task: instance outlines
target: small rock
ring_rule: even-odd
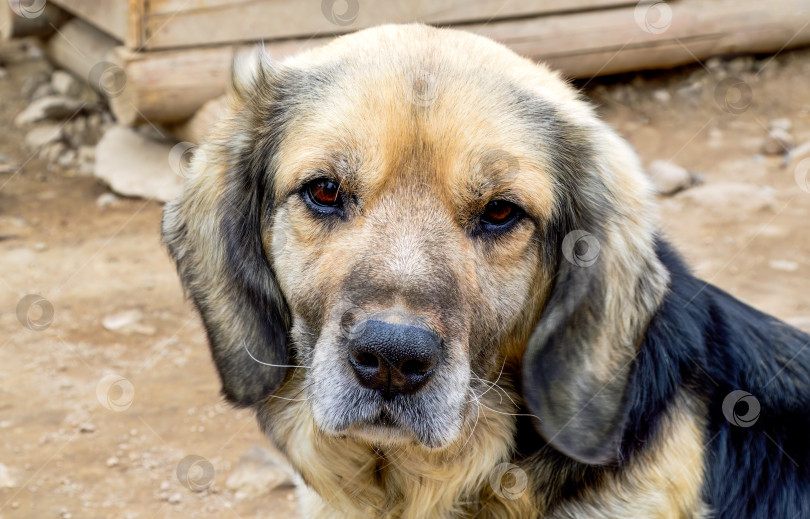
[[[169,159],[173,146],[168,143],[152,140],[129,128],[116,126],[106,132],[96,148],[95,176],[107,182],[112,190],[119,194],[159,200],[166,202],[178,196],[182,192],[183,178],[172,170]]]
[[[136,324],[141,320],[143,316],[142,312],[136,309],[129,310],[105,317],[102,322],[102,326],[106,329],[112,331],[116,331],[123,330]]]
[[[769,121],[769,129],[773,130],[778,129],[787,132],[792,129],[792,121],[787,118],[780,118]]]
[[[767,155],[779,155],[790,151],[795,145],[795,139],[785,130],[776,128],[769,131],[762,145],[762,152]]]
[[[5,80],[7,79],[9,75],[8,71],[4,67],[0,67],[0,80]]]
[[[79,173],[82,175],[92,175],[93,173],[95,161],[95,148],[92,146],[80,146],[77,151],[77,158],[79,166]]]
[[[50,123],[48,124],[40,125],[27,132],[25,136],[25,142],[28,147],[34,150],[37,150],[46,145],[61,140],[62,136],[62,126],[54,123]]]
[[[67,511],[63,511],[62,513],[61,511],[60,518],[63,519],[72,519],[72,517],[73,517],[71,513]]]
[[[73,97],[78,97],[81,92],[82,86],[76,78],[71,74],[62,70],[56,70],[52,73],[51,80],[51,85],[56,93],[66,96]]]
[[[168,503],[171,504],[175,505],[181,503],[182,499],[182,497],[180,493],[172,493],[168,498]]]
[[[49,83],[51,74],[45,71],[39,72],[29,76],[24,80],[20,88],[20,92],[25,99],[31,100],[33,93],[40,85]]]
[[[786,260],[770,260],[769,263],[770,268],[780,271],[791,272],[798,270],[799,266],[797,262]]]
[[[735,218],[741,218],[759,211],[768,210],[774,210],[777,206],[777,199],[774,189],[770,187],[744,183],[718,182],[695,187],[677,195],[677,199],[683,201],[711,214],[715,217],[727,218],[730,214]]]
[[[96,204],[99,209],[104,209],[109,206],[113,205],[119,200],[114,194],[110,193],[105,193],[97,197]]]
[[[43,252],[47,250],[47,246],[45,243],[41,242],[36,242],[33,247],[36,252]]]
[[[30,98],[31,102],[45,97],[52,96],[57,93],[49,83],[44,84],[40,85],[35,89]]]
[[[16,481],[13,479],[7,466],[0,462],[0,489],[9,488],[15,488],[17,485]]]
[[[0,174],[15,173],[13,172],[21,171],[21,170],[20,166],[13,164],[0,164]]]
[[[75,114],[85,107],[86,103],[64,96],[59,96],[53,95],[40,98],[35,100],[19,113],[15,119],[15,125],[20,127],[47,119],[55,119],[64,118]]]
[[[118,458],[113,456],[107,459],[106,462],[107,467],[115,467],[119,465],[120,461]]]
[[[687,188],[692,185],[691,175],[687,169],[667,161],[657,160],[651,163],[648,168],[649,175],[658,193],[664,195],[670,195]]]
[[[92,433],[95,431],[95,427],[93,424],[89,423],[83,423],[79,425],[79,432],[84,433]]]
[[[668,104],[671,100],[671,94],[667,90],[663,89],[658,89],[653,92],[652,97],[656,102],[663,104]]]
[[[57,161],[58,165],[64,168],[68,168],[76,164],[76,151],[72,149],[67,149],[59,158]]]
[[[65,144],[61,142],[53,142],[43,146],[39,151],[38,156],[42,159],[49,163],[56,163],[61,156],[66,152],[67,148]]]
[[[229,476],[225,486],[244,497],[253,497],[261,495],[281,486],[292,486],[294,481],[291,471],[285,462],[276,454],[256,444],[240,457],[233,471]]]

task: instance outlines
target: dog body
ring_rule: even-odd
[[[230,109],[195,156],[184,195],[165,209],[163,234],[182,279],[202,317],[228,400],[255,409],[261,426],[299,472],[304,517],[658,517],[802,517],[810,512],[808,464],[810,337],[752,309],[693,277],[657,233],[652,196],[634,152],[556,75],[486,39],[459,32],[415,25],[379,27],[346,36],[278,65],[258,51],[236,65]],[[750,407],[742,413],[734,407],[740,399]]]

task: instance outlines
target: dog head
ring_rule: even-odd
[[[591,464],[617,460],[625,416],[626,385],[638,343],[668,281],[653,251],[654,232],[648,186],[634,154],[557,75],[491,41],[467,33],[412,25],[380,27],[355,33],[281,63],[273,63],[260,49],[235,64],[230,110],[195,156],[184,194],[166,207],[162,232],[185,285],[202,316],[227,399],[241,406],[257,405],[278,390],[294,365],[306,370],[304,391],[319,430],[384,443],[408,441],[438,450],[457,440],[474,407],[475,397],[493,383],[506,366],[519,366],[522,396],[546,440],[568,455]]]

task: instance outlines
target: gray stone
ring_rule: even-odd
[[[777,129],[785,131],[790,131],[792,128],[792,121],[787,118],[780,118],[769,121],[769,129],[774,130],[772,129]]]
[[[26,133],[25,138],[25,142],[28,147],[33,150],[38,150],[42,147],[51,143],[61,141],[63,134],[61,124],[51,123],[38,126]]]
[[[788,132],[782,129],[776,128],[769,131],[763,142],[762,148],[762,152],[767,155],[781,155],[791,150],[795,145],[795,140]]]
[[[724,182],[717,182],[695,187],[677,195],[677,199],[685,202],[695,208],[699,209],[716,216],[725,216],[732,215],[737,218],[765,210],[772,211],[778,206],[774,189],[770,187],[744,183]]]
[[[56,70],[52,73],[51,80],[51,85],[58,94],[71,97],[78,97],[81,95],[82,85],[72,74],[62,70]]]
[[[226,487],[234,491],[237,499],[250,498],[265,494],[280,486],[290,486],[294,485],[293,474],[286,462],[279,455],[260,446],[255,445],[242,455],[226,482]]]
[[[95,167],[94,172],[95,176],[106,182],[114,192],[124,195],[158,200],[166,202],[180,195],[182,191],[183,181],[182,177],[174,173],[170,166],[169,157],[172,147],[170,143],[152,140],[129,128],[116,126],[106,132],[96,147]]]
[[[4,464],[0,462],[0,489],[16,488],[17,484],[13,477],[11,475],[9,468]]]
[[[87,104],[64,96],[47,96],[34,101],[26,107],[23,111],[19,113],[15,119],[15,125],[19,127],[24,126],[47,119],[59,119],[71,116],[82,110]]]
[[[651,163],[648,168],[648,173],[656,189],[657,193],[664,195],[670,195],[687,188],[692,185],[692,178],[689,171],[682,167],[667,161],[661,160],[656,160]]]

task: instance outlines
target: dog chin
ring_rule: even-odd
[[[426,426],[410,426],[399,422],[383,412],[377,418],[353,422],[340,430],[325,428],[323,432],[341,438],[347,438],[373,446],[386,447],[421,447],[428,450],[441,450],[449,446],[456,438],[457,434],[448,434],[449,431],[442,431]]]

